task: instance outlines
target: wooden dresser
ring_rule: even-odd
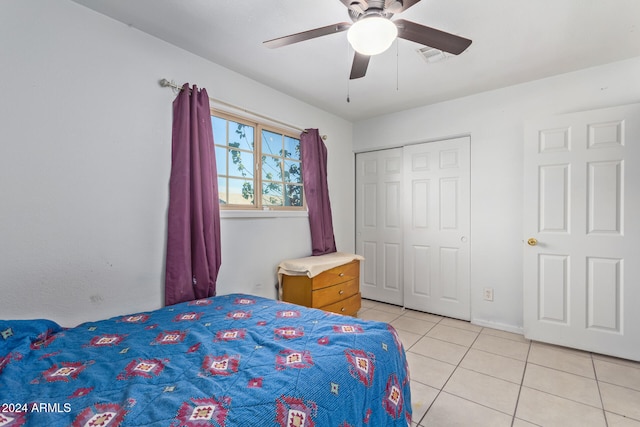
[[[336,313],[355,316],[361,307],[361,299],[359,286],[360,260],[353,261],[325,271],[311,278],[305,275],[282,275],[282,297],[284,301]]]

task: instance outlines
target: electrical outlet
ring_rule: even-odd
[[[493,301],[494,297],[494,293],[493,288],[484,288],[483,293],[483,299],[486,301]]]

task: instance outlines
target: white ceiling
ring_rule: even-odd
[[[441,62],[427,63],[416,51],[423,46],[401,39],[384,53],[371,59],[366,77],[348,82],[352,54],[344,32],[270,50],[262,45],[263,41],[344,21],[350,22],[346,7],[337,0],[75,0],[81,4],[308,103],[353,121],[472,94],[632,57],[640,56],[640,0],[423,0],[396,17],[402,18],[472,39],[472,45],[459,56],[452,56]]]

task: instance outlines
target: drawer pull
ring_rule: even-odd
[[[344,275],[344,274],[342,271],[340,274],[339,272],[339,277],[343,277]]]
[[[339,293],[339,295],[343,295],[344,294],[344,290],[340,290]]]
[[[346,311],[345,307],[342,307],[341,310],[341,312],[345,312]]]

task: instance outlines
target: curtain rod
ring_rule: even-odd
[[[257,113],[251,111],[241,107],[226,102],[212,97],[209,97],[210,100],[214,102],[252,115],[284,126],[301,132],[308,133],[305,129],[300,128],[270,117]],[[177,90],[182,90],[182,86],[180,86],[174,82],[164,78],[159,81],[160,86],[165,87],[170,87]],[[327,135],[322,135],[322,139],[325,140],[327,139]]]

